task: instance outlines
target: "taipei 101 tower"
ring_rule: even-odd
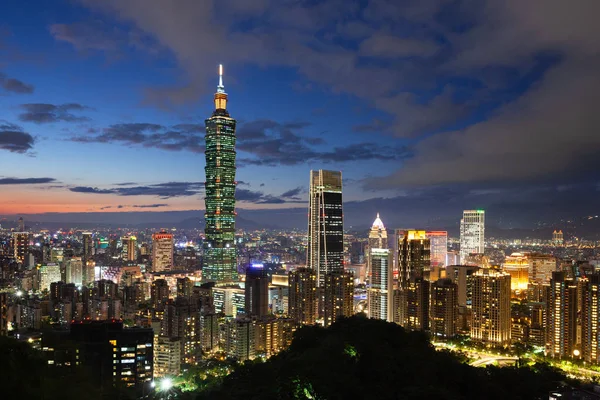
[[[236,153],[235,148],[236,138],[235,134],[236,122],[229,114],[227,110],[227,102],[228,98],[223,85],[223,67],[219,65],[219,83],[214,98],[215,109],[210,118],[206,119],[205,154],[206,160],[205,173],[206,177],[205,188],[205,232],[203,270],[203,280],[220,283],[237,280],[237,253],[235,245],[235,193]]]

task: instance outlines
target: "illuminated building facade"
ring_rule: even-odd
[[[214,97],[215,109],[211,117],[206,120],[206,145],[205,156],[206,160],[205,173],[206,177],[205,188],[205,231],[203,277],[205,281],[225,282],[237,280],[237,253],[235,243],[235,195],[236,153],[235,149],[236,139],[235,131],[236,127],[236,122],[227,111],[227,103],[228,97],[224,90],[222,75],[222,66],[220,66],[219,84]]]
[[[213,287],[212,290],[215,312],[223,314],[228,317],[235,317],[239,314],[245,314],[245,305],[246,301],[245,290],[236,285],[232,285],[230,286]]]
[[[340,171],[334,171],[320,170],[316,171],[310,170],[308,237],[307,262],[309,267],[315,271],[317,276],[317,287],[323,287],[326,275],[331,272],[338,273],[343,273],[343,223],[342,200],[342,175]]]
[[[397,246],[397,259],[400,285],[404,284],[412,278],[427,278],[430,270],[430,241],[427,237],[425,231],[421,230],[400,230],[396,230]]]
[[[392,309],[393,305],[393,273],[392,268],[393,260],[393,256],[390,250],[386,248],[373,248],[369,250],[370,266],[370,283],[367,289],[367,304],[368,316],[371,318],[386,320],[392,323],[393,319]]]
[[[442,267],[446,265],[446,261],[448,249],[448,236],[447,231],[427,231],[426,236],[430,242],[430,258],[432,267]]]
[[[581,351],[584,360],[589,363],[596,364],[600,364],[600,274],[596,273],[589,276],[583,290],[582,309],[582,330]]]
[[[66,274],[66,283],[73,283],[77,285],[82,285],[83,279],[83,263],[81,257],[73,257],[66,261],[65,276]]]
[[[122,249],[122,253],[121,258],[125,261],[133,262],[137,260],[137,238],[134,236],[126,236],[121,238]]]
[[[158,335],[159,336],[155,336],[154,345],[154,378],[158,378],[168,376],[172,377],[180,375],[181,361],[181,340],[178,338],[171,338]]]
[[[153,272],[170,271],[174,266],[174,246],[173,235],[163,230],[158,233],[154,233],[152,236],[153,244],[152,264]]]
[[[157,279],[152,282],[151,289],[151,301],[153,308],[162,308],[168,302],[170,289],[168,284],[166,280],[162,279]]]
[[[511,307],[510,303],[511,295],[511,276],[507,273],[493,270],[488,268],[477,270],[473,276],[473,302],[472,307],[471,338],[478,341],[502,345],[509,345],[511,338]]]
[[[352,274],[347,272],[331,272],[325,275],[324,289],[324,327],[331,326],[339,317],[349,317],[353,315],[354,278]]]
[[[225,328],[225,352],[230,356],[234,357],[239,361],[253,360],[256,355],[256,321],[249,319],[235,319],[227,322]]]
[[[83,266],[82,275],[82,280],[84,284],[90,282],[94,280],[93,273],[93,268],[91,272],[91,277],[87,266],[88,262],[93,262],[94,246],[93,238],[91,232],[82,232],[82,262]]]
[[[460,232],[460,251],[461,263],[464,264],[469,254],[484,254],[485,246],[484,242],[485,234],[485,210],[465,210],[463,213],[463,218],[461,219]]]
[[[549,283],[552,277],[552,272],[556,271],[557,267],[557,260],[555,256],[543,254],[531,253],[528,254],[529,266],[529,282],[542,284]]]
[[[430,301],[430,305],[429,309],[430,315],[430,332],[434,338],[442,338],[446,339],[455,336],[457,332],[458,312],[458,285],[453,283],[451,279],[441,279],[431,284]]]
[[[458,302],[459,306],[463,306],[470,309],[472,305],[473,287],[473,282],[474,280],[473,275],[480,269],[478,266],[464,265],[454,265],[446,267],[446,276],[458,285]]]
[[[512,253],[511,256],[506,256],[502,270],[505,272],[510,274],[511,278],[511,290],[516,291],[523,292],[527,290],[529,281],[529,260],[526,254],[519,253]]]
[[[41,267],[39,271],[40,275],[40,291],[50,290],[51,283],[61,281],[61,272],[60,265],[56,264],[48,264]]]
[[[564,243],[564,236],[562,230],[554,230],[553,232],[553,236],[552,240],[554,245],[559,246],[563,245]]]
[[[396,322],[408,330],[427,330],[429,323],[429,302],[430,282],[420,277],[412,277],[403,283],[398,294],[398,318]]]
[[[317,315],[318,298],[317,296],[316,275],[315,271],[310,268],[299,268],[289,273],[289,301],[288,305],[289,311],[289,315],[297,324],[311,325],[315,324]]]
[[[370,276],[371,264],[371,249],[388,249],[388,242],[387,231],[378,213],[369,233],[368,244],[366,251],[366,257],[367,269],[366,273],[368,278]]]
[[[561,271],[553,271],[547,298],[547,334],[548,354],[554,358],[567,358],[571,357],[575,349],[577,329],[577,287],[574,281],[567,278],[565,272]]]
[[[11,239],[11,245],[13,257],[20,263],[22,264],[26,261],[26,257],[28,253],[29,247],[29,233],[25,232],[13,232]]]

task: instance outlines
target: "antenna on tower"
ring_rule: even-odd
[[[223,65],[221,64],[219,64],[219,79],[218,92],[224,92],[223,77]]]

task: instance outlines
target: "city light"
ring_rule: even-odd
[[[160,391],[166,391],[170,390],[173,386],[173,382],[171,378],[165,378],[160,381],[159,386]]]

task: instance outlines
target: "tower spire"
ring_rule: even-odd
[[[223,80],[223,65],[221,64],[219,64],[219,82],[217,90],[218,93],[225,93],[224,89]]]

